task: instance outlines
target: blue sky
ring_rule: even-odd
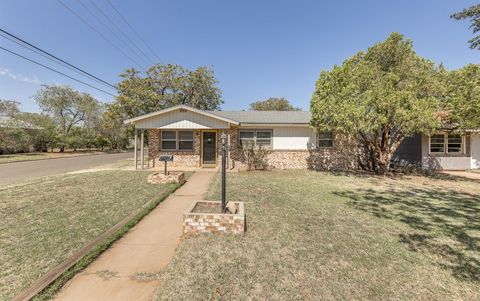
[[[236,1],[214,0],[160,0],[156,1],[136,0],[111,0],[155,51],[163,62],[180,64],[190,68],[204,65],[213,67],[226,103],[221,107],[226,110],[245,109],[252,102],[272,96],[286,97],[295,105],[307,110],[315,83],[321,70],[329,69],[360,50],[385,39],[391,31],[397,31],[412,39],[417,53],[451,69],[459,68],[467,63],[480,63],[480,51],[468,49],[467,40],[473,37],[467,22],[452,21],[448,15],[479,2],[458,0],[392,1],[304,1],[242,0]],[[110,82],[118,82],[120,73],[133,64],[55,0],[0,0],[0,27]],[[23,111],[39,111],[32,97],[42,84],[67,84],[81,91],[88,92],[103,102],[112,101],[112,97],[0,51],[0,98],[21,101]],[[122,45],[86,11],[79,1],[94,10],[88,0],[62,0],[117,44]],[[147,52],[146,48],[117,16],[105,0],[95,0],[96,4],[130,35],[137,45]],[[0,45],[57,68],[54,64],[0,37]]]

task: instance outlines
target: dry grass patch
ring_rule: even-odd
[[[24,289],[55,266],[70,256],[90,241],[155,197],[160,197],[173,191],[175,185],[152,185],[147,183],[148,172],[116,171],[101,171],[90,173],[55,176],[37,179],[19,184],[0,187],[0,252],[0,300],[7,300]]]
[[[480,299],[480,199],[480,185],[478,181],[445,176],[386,178],[363,175],[325,173],[306,171],[276,171],[228,174],[228,199],[238,201],[244,201],[247,218],[247,231],[245,236],[223,236],[201,235],[187,238],[180,245],[173,261],[160,276],[160,286],[157,296],[158,300],[409,300]],[[219,199],[218,177],[211,187],[209,198]]]

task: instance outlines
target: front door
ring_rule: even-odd
[[[216,165],[216,132],[203,132],[202,137],[202,165]]]

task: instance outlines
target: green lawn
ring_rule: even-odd
[[[148,172],[117,171],[103,171],[47,177],[14,185],[0,186],[0,300],[7,300],[27,287],[53,267],[67,258],[90,241],[152,199],[168,194],[174,189],[175,185],[152,185],[147,183]]]
[[[381,178],[362,175],[325,173],[308,171],[274,171],[228,174],[228,196],[230,200],[246,202],[247,231],[245,236],[223,236],[201,235],[186,238],[179,246],[173,261],[159,276],[161,285],[157,294],[157,300],[398,300],[480,300],[480,181],[441,176],[434,178],[421,177]],[[209,199],[219,199],[218,177],[209,191]]]

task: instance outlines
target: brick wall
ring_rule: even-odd
[[[334,146],[331,148],[325,148],[305,150],[274,150],[268,156],[268,162],[271,167],[279,169],[304,169],[327,170],[353,170],[358,168],[356,142],[355,138],[350,138],[336,134],[334,140]],[[150,129],[148,134],[149,148],[149,156],[155,158],[158,165],[158,155],[174,155],[174,161],[169,163],[170,166],[179,167],[197,167],[201,166],[200,157],[201,153],[200,149],[201,145],[201,130],[194,130],[194,151],[175,151],[163,152],[159,150],[160,142],[160,130],[156,129]],[[228,162],[229,169],[246,167],[244,153],[238,142],[238,127],[232,126],[230,129],[224,130],[225,134],[230,135],[230,159]],[[218,158],[217,163],[221,164],[221,131],[219,131],[217,138]]]
[[[173,155],[174,158],[173,162],[169,162],[168,165],[174,167],[200,167],[200,130],[194,130],[194,140],[193,151],[160,151],[160,129],[148,129],[149,158],[155,158],[155,163],[157,166],[160,162],[162,164],[164,163],[159,161],[159,155]]]

